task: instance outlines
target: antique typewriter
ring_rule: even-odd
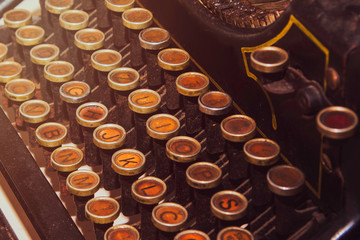
[[[360,2],[352,0],[107,0],[40,0],[41,17],[32,17],[29,11],[21,9],[3,11],[5,26],[1,28],[0,67],[1,106],[0,117],[0,170],[34,229],[33,239],[225,239],[360,239],[360,192],[356,186],[359,181],[360,134],[358,130],[360,57]],[[0,239],[17,239],[14,231],[0,210]]]

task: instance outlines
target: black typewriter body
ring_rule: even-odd
[[[360,190],[358,186],[360,179],[360,134],[358,130],[352,138],[346,140],[336,152],[338,158],[335,163],[328,159],[324,160],[323,155],[324,144],[321,135],[316,128],[316,112],[329,105],[345,106],[360,114],[360,83],[358,79],[360,75],[360,1],[302,0],[293,0],[283,14],[272,24],[267,27],[243,29],[226,24],[214,15],[199,0],[139,0],[137,4],[152,11],[157,24],[169,31],[175,44],[189,52],[195,66],[209,76],[214,90],[224,91],[232,97],[237,111],[250,116],[256,121],[260,136],[272,139],[280,143],[282,162],[301,168],[306,177],[306,183],[311,201],[319,214],[313,216],[290,239],[360,239]],[[4,112],[0,110],[0,138],[1,146],[0,169],[8,182],[38,233],[42,239],[79,239],[83,237],[52,188],[42,174],[37,164],[18,135]],[[294,71],[285,73],[293,85],[269,84],[261,79],[261,74],[252,68],[250,62],[250,53],[260,46],[279,46],[289,52],[289,65]]]

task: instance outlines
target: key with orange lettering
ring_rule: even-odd
[[[107,229],[113,226],[113,221],[119,216],[120,212],[120,206],[118,202],[114,198],[108,197],[95,197],[87,202],[85,208],[86,217],[91,221],[92,221],[94,226],[95,234],[97,240],[103,240],[105,233]]]
[[[23,9],[13,9],[4,13],[3,18],[5,25],[10,29],[11,33],[12,44],[14,61],[18,62],[18,63],[22,64],[25,62],[24,58],[24,54],[18,42],[17,44],[15,33],[18,28],[25,26],[31,23],[32,19],[31,12],[27,10]]]
[[[50,108],[49,104],[44,101],[40,100],[28,100],[20,105],[19,110],[20,115],[23,120],[24,120],[25,124],[28,134],[29,139],[29,143],[31,147],[37,147],[38,145],[36,141],[35,131],[40,124],[44,122],[49,118],[50,112]]]
[[[91,62],[92,66],[95,70],[98,78],[100,99],[103,104],[109,109],[114,105],[114,97],[110,87],[109,88],[107,80],[108,78],[108,73],[116,68],[120,67],[122,58],[121,54],[114,50],[106,49],[102,49],[94,52],[91,56]]]
[[[94,69],[91,64],[91,56],[94,51],[99,49],[103,47],[105,40],[105,36],[103,32],[99,30],[91,28],[86,28],[76,32],[74,37],[75,41],[75,45],[81,50],[82,60],[84,67],[84,79],[81,79],[90,85],[91,89],[92,89],[98,84],[98,80]]]
[[[113,32],[113,39],[114,45],[116,49],[120,50],[128,44],[129,40],[128,41],[128,37],[126,34],[126,29],[124,25],[122,20],[122,16],[123,12],[134,7],[135,3],[135,0],[105,0],[105,6],[110,10],[111,20],[112,18]]]
[[[193,164],[187,168],[186,173],[186,180],[189,185],[194,189],[195,205],[196,225],[196,229],[199,229],[205,232],[209,232],[213,227],[215,225],[216,221],[215,217],[211,214],[210,207],[210,199],[213,194],[217,192],[221,189],[222,176],[222,172],[220,168],[216,165],[212,163],[206,162],[199,162]]]
[[[190,55],[185,51],[181,49],[175,48],[169,48],[163,50],[158,53],[158,64],[163,70],[163,77],[165,84],[166,88],[166,92],[165,99],[167,108],[171,111],[177,111],[181,106],[180,95],[178,91],[177,92],[176,81],[177,77],[185,71],[189,67],[190,63]]]
[[[166,146],[166,153],[167,157],[173,161],[175,182],[175,202],[179,203],[185,206],[191,201],[193,201],[190,187],[186,182],[186,169],[195,161],[196,161],[201,151],[201,144],[195,139],[190,137],[184,136],[177,136],[179,137],[174,137],[167,141]]]
[[[146,123],[147,131],[148,135],[153,138],[153,149],[155,160],[155,176],[165,180],[173,171],[172,161],[166,157],[166,142],[171,138],[177,135],[180,128],[180,124],[179,120],[175,117],[171,115],[167,114],[156,114],[149,118]],[[169,189],[173,184],[168,183]]]
[[[167,187],[165,183],[161,179],[154,177],[145,177],[140,179],[133,183],[131,188],[133,197],[139,204],[141,216],[141,221],[140,236],[142,240],[158,240],[157,235],[156,237],[157,230],[152,222],[152,210],[158,203],[164,199],[167,191]]]
[[[70,146],[64,146],[56,149],[52,152],[50,157],[51,159],[51,166],[56,170],[58,174],[60,194],[63,198],[69,196],[69,193],[66,187],[66,180],[70,173],[77,170],[82,164],[83,160],[83,153],[79,148]]]
[[[20,64],[16,62],[5,61],[0,63],[0,85],[2,102],[3,102],[5,106],[9,106],[9,103],[7,98],[3,97],[5,94],[5,84],[14,79],[20,78],[22,74],[22,68]]]
[[[73,199],[76,206],[76,214],[77,220],[82,221],[87,220],[85,216],[85,205],[89,200],[94,198],[94,193],[96,193],[100,187],[100,178],[96,172],[85,170],[79,170],[73,172],[69,174],[66,180],[66,186],[68,191],[73,195]]]
[[[104,240],[114,240],[118,239],[135,240],[140,240],[140,235],[137,229],[132,226],[123,224],[125,225],[116,225],[110,228],[106,231],[104,236]]]
[[[142,67],[145,63],[144,57],[144,53],[142,48],[140,45],[139,36],[139,32],[143,29],[150,27],[152,25],[153,17],[152,13],[148,10],[143,8],[132,8],[123,12],[122,17],[123,21],[123,25],[126,27],[130,42],[130,64],[132,68],[138,69]]]
[[[238,186],[241,182],[248,178],[248,163],[245,159],[243,149],[243,145],[248,141],[253,138],[256,134],[256,125],[255,121],[251,118],[247,116],[243,115],[232,115],[223,120],[220,125],[222,133],[222,135],[226,140],[226,155],[229,161],[229,177],[230,181],[234,187]]]
[[[85,147],[85,161],[88,165],[92,166],[101,165],[101,160],[99,154],[98,148],[96,146],[93,141],[93,133],[95,128],[103,124],[107,121],[108,109],[102,104],[95,102],[88,102],[90,103],[85,103],[79,106],[76,111],[76,119],[78,123],[82,126],[82,131],[84,139]]]
[[[99,148],[100,156],[102,163],[103,181],[103,185],[106,190],[110,190],[119,189],[120,185],[118,177],[111,167],[112,157],[115,152],[121,147],[122,147],[125,142],[126,137],[126,133],[125,129],[121,126],[116,124],[106,124],[98,126],[94,131],[93,134],[93,141],[95,145]]]
[[[177,90],[183,97],[183,101],[185,116],[185,125],[186,133],[192,136],[200,132],[203,128],[203,114],[200,112],[198,102],[198,96],[199,96],[207,92],[209,88],[209,79],[203,74],[195,72],[188,72],[182,74],[177,77],[176,82],[176,86]]]
[[[150,88],[155,90],[159,88],[162,84],[162,71],[158,64],[158,60],[157,58],[159,51],[169,46],[170,42],[170,35],[168,31],[161,28],[153,27],[142,30],[139,34],[140,45],[144,50],[147,67],[147,81]]]
[[[81,127],[76,120],[76,110],[80,105],[88,100],[90,93],[90,87],[87,83],[79,81],[72,81],[62,84],[59,90],[60,97],[65,103],[67,114],[69,118],[69,123],[70,137],[73,143],[78,144],[84,141],[82,132]]]
[[[175,236],[174,239],[175,240],[210,240],[210,238],[207,234],[203,232],[198,230],[190,229],[191,230],[186,230],[182,231]]]
[[[221,133],[220,123],[232,109],[232,101],[231,97],[227,94],[222,92],[216,91],[212,91],[205,93],[198,98],[199,108],[201,112],[205,114],[205,124],[206,142],[207,152],[212,155],[216,155],[224,152],[225,140],[222,136]]]
[[[244,228],[232,226],[233,227],[228,227],[221,230],[217,235],[217,236],[216,240],[221,240],[238,239],[255,240],[255,239],[252,233]]]
[[[23,130],[24,130],[25,126],[24,122],[20,116],[19,109],[20,105],[24,102],[34,97],[35,93],[35,84],[31,81],[27,79],[15,79],[8,82],[5,86],[5,94],[9,100],[10,104],[14,109],[15,113],[15,123],[17,128]]]
[[[158,230],[158,240],[164,240],[173,239],[178,232],[183,229],[187,227],[188,214],[187,210],[179,204],[170,202],[166,202],[158,205],[153,209],[152,214],[152,220],[155,226]]]
[[[55,149],[56,148],[60,146],[66,141],[67,133],[67,129],[64,125],[54,122],[47,122],[49,123],[44,123],[39,126],[36,130],[35,133],[36,135],[36,139],[40,146],[42,146],[44,156],[45,164],[45,169],[51,171],[55,170],[51,167],[51,154]]]
[[[132,198],[131,193],[131,185],[143,174],[145,167],[146,160],[144,154],[137,150],[131,149],[123,149],[114,153],[112,157],[112,169],[118,174],[121,187],[121,198],[120,200],[121,206],[127,206],[122,209],[122,213],[126,216],[132,216],[138,213],[138,205],[136,201]]]

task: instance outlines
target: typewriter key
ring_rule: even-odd
[[[85,210],[86,217],[94,223],[95,236],[97,240],[103,240],[105,233],[107,229],[113,226],[113,222],[119,215],[120,211],[120,206],[118,202],[114,199],[110,197],[97,197],[90,200],[86,203]]]
[[[22,69],[21,65],[19,63],[15,62],[6,61],[4,62],[0,62],[0,81],[1,97],[3,102],[7,107],[9,104],[9,103],[6,98],[5,98],[1,96],[5,95],[5,84],[10,81],[21,77]]]
[[[152,220],[154,225],[158,230],[158,239],[161,240],[174,239],[174,236],[182,229],[186,227],[188,216],[187,210],[182,206],[176,203],[167,202],[158,205],[153,209],[152,214]]]
[[[29,137],[29,143],[31,147],[33,147],[37,146],[37,144],[35,135],[35,131],[37,127],[48,119],[50,112],[50,108],[49,104],[41,100],[28,100],[21,104],[19,108],[19,112],[22,119],[24,120],[25,124]]]
[[[245,158],[250,164],[249,172],[250,178],[250,182],[252,186],[252,190],[251,194],[252,198],[252,205],[258,207],[262,207],[268,205],[272,200],[272,195],[267,186],[266,179],[266,174],[270,167],[276,163],[279,159],[280,149],[279,145],[275,142],[269,139],[260,138],[256,138],[246,142],[243,148],[245,154]]]
[[[85,147],[85,160],[88,165],[93,166],[101,164],[98,150],[96,146],[93,141],[93,132],[95,128],[105,123],[107,119],[108,112],[107,108],[103,105],[99,103],[95,102],[88,102],[90,103],[85,103],[79,106],[76,111],[76,119],[78,123],[82,126],[82,130],[84,139]]]
[[[86,28],[88,25],[89,20],[89,16],[86,12],[79,10],[69,10],[60,14],[59,19],[60,26],[65,29],[66,33],[67,42],[69,47],[69,53],[71,57],[71,62],[74,66],[75,68],[75,72],[78,72],[82,66],[82,63],[81,50],[75,46],[75,44],[74,40],[76,31]]]
[[[30,51],[32,47],[43,42],[44,41],[45,33],[44,29],[38,26],[33,25],[29,25],[27,26],[23,26],[16,30],[15,34],[17,43],[21,45],[26,67],[26,76],[31,80],[37,82],[39,82],[39,77],[40,76],[36,75],[35,68],[31,60]]]
[[[131,240],[140,240],[140,235],[137,229],[132,226],[128,225],[117,225],[108,229],[105,233],[104,240],[120,240],[124,239]]]
[[[124,67],[120,68],[117,68],[111,71],[108,75],[108,85],[113,89],[115,101],[117,105],[116,109],[117,123],[122,126],[123,126],[126,131],[129,131],[133,126],[133,114],[128,104],[128,99],[130,92],[137,88],[140,85],[139,81],[140,75],[135,69]]]
[[[166,30],[161,28],[153,27],[154,28],[149,28],[142,30],[139,34],[140,46],[145,49],[145,57],[147,65],[147,78],[148,84],[150,88],[155,89],[159,88],[162,84],[162,73],[161,69],[158,65],[157,61],[157,56],[159,51],[169,46],[170,42],[170,33]]]
[[[7,59],[8,55],[8,49],[6,45],[2,43],[0,43],[0,62],[5,61],[3,60]]]
[[[245,229],[238,227],[232,226],[234,227],[228,227],[220,231],[217,236],[217,240],[224,240],[235,239],[254,240],[254,235],[253,237],[252,233]]]
[[[166,141],[173,137],[177,135],[180,128],[180,124],[179,120],[175,117],[171,115],[167,114],[156,114],[149,118],[146,123],[147,132],[149,136],[153,138],[153,148],[155,159],[155,176],[160,177],[158,178],[164,179],[169,176],[172,172],[172,163],[166,156]]]
[[[50,83],[52,94],[54,101],[54,105],[55,119],[58,121],[65,120],[64,111],[65,113],[65,106],[60,97],[60,93],[59,89],[63,83],[71,80],[74,76],[74,67],[71,63],[63,61],[52,61],[54,62],[47,63],[44,67],[44,76]]]
[[[139,204],[141,216],[141,229],[140,234],[142,240],[157,240],[156,232],[157,231],[152,222],[152,210],[160,201],[164,199],[166,194],[167,188],[166,184],[160,179],[155,177],[147,177],[140,179],[133,183],[131,188],[133,197]]]
[[[13,48],[13,53],[14,61],[18,62],[19,63],[23,63],[24,59],[24,54],[19,44],[17,43],[15,33],[16,29],[30,24],[32,20],[31,12],[27,10],[23,9],[13,9],[4,13],[3,18],[3,20],[6,26],[10,29]]]
[[[127,206],[122,211],[125,216],[130,216],[135,215],[138,211],[137,206],[137,202],[132,198],[131,193],[131,186],[140,176],[143,172],[145,168],[145,158],[144,154],[137,150],[129,149],[123,149],[114,153],[112,157],[112,168],[119,176],[119,180],[121,187],[121,197],[120,202],[122,206]]]
[[[177,91],[183,96],[185,116],[185,126],[187,134],[191,135],[195,134],[199,132],[203,129],[203,117],[199,109],[197,97],[203,94],[208,91],[209,85],[209,79],[203,74],[195,72],[188,72],[184,73],[177,77],[176,82]]]
[[[127,10],[133,8],[135,4],[135,0],[105,0],[105,5],[110,11],[112,20],[113,28],[113,39],[115,48],[120,49],[127,45],[128,41],[126,34],[126,29],[122,21],[122,13]]]
[[[191,230],[186,230],[179,233],[174,237],[174,240],[210,240],[210,237],[206,234],[203,232],[198,230],[190,229]]]
[[[176,85],[176,78],[186,69],[187,69],[190,63],[190,55],[185,51],[181,49],[172,48],[162,50],[158,54],[158,64],[163,70],[163,76],[166,88],[166,93],[165,98],[168,110],[176,110],[180,108],[180,95],[177,90]]]
[[[121,54],[114,50],[106,49],[101,49],[103,50],[98,50],[94,52],[91,56],[91,63],[94,69],[98,70],[97,71],[99,83],[99,90],[101,95],[100,97],[101,101],[104,105],[110,109],[114,104],[111,88],[108,86],[107,81],[108,73],[112,70],[121,66],[121,62],[122,58]]]
[[[52,170],[50,157],[51,153],[56,149],[54,148],[61,146],[66,140],[67,135],[67,131],[66,127],[61,124],[53,122],[47,122],[49,123],[44,123],[42,124],[38,127],[37,128],[35,132],[37,142],[42,146],[45,162],[45,168],[48,170]]]
[[[32,98],[35,94],[35,86],[33,82],[29,80],[25,79],[15,79],[8,82],[5,86],[5,93],[6,97],[10,100],[11,106],[14,108],[15,112],[15,120],[16,126],[20,129],[24,127],[24,123],[20,116],[19,109],[21,103]],[[0,72],[1,70],[1,65],[0,67]]]
[[[221,121],[231,110],[232,105],[232,101],[231,97],[227,94],[222,92],[216,91],[211,91],[199,96],[198,101],[200,111],[205,114],[205,129],[207,140],[206,139],[207,152],[211,154],[218,154],[224,152],[224,148],[225,142],[221,134],[221,126],[220,128]]]
[[[111,190],[119,188],[120,186],[117,175],[111,168],[111,159],[114,152],[118,149],[125,143],[126,133],[125,129],[119,125],[113,124],[105,124],[96,128],[93,132],[93,139],[94,143],[100,150],[100,157],[102,161],[103,171],[103,185],[106,190]]]
[[[59,58],[60,51],[58,47],[52,44],[41,44],[34,47],[30,50],[31,61],[35,64],[34,69],[39,79],[41,95],[43,100],[49,103],[53,101],[53,97],[52,95],[50,82],[46,80],[45,76],[44,75],[44,65]]]
[[[143,50],[140,45],[139,34],[140,30],[150,27],[152,23],[153,19],[153,15],[149,10],[142,8],[132,8],[123,12],[122,16],[123,24],[127,29],[128,34],[130,42],[130,63],[132,67],[138,69],[145,64],[143,57]]]
[[[191,193],[189,185],[186,182],[186,176],[185,172],[189,165],[197,159],[201,151],[201,144],[195,139],[190,137],[184,136],[177,136],[179,137],[174,137],[167,141],[166,146],[166,153],[167,157],[173,160],[174,169],[175,185],[175,201],[183,205],[185,205],[191,201]]]
[[[67,196],[70,194],[69,193],[66,188],[66,180],[69,174],[74,171],[76,170],[82,165],[83,155],[82,151],[79,148],[70,146],[63,146],[65,147],[60,147],[56,149],[52,152],[50,157],[51,161],[51,165],[54,169],[58,171],[58,175],[60,192],[61,196]]]
[[[243,146],[245,142],[253,138],[256,134],[256,125],[255,121],[251,118],[247,116],[243,115],[232,115],[223,120],[220,125],[222,133],[222,135],[226,140],[226,154],[229,161],[229,177],[232,182],[237,185],[248,177],[248,162],[244,159]]]
[[[71,9],[74,5],[74,1],[72,0],[45,0],[45,7],[49,13],[49,15],[54,34],[54,37],[55,45],[58,46],[61,52],[64,51],[67,46],[67,41],[64,29],[60,27],[59,19],[59,15],[64,12]]]
[[[67,189],[70,193],[74,195],[74,201],[76,205],[77,214],[77,218],[80,222],[86,220],[85,215],[85,205],[88,201],[94,197],[94,195],[98,190],[100,186],[100,177],[95,172],[82,170],[78,170],[69,174],[66,180],[66,185]]]
[[[208,233],[215,224],[216,220],[211,213],[210,208],[210,199],[213,194],[220,190],[221,186],[220,186],[222,179],[222,172],[220,168],[216,165],[212,163],[206,162],[199,162],[193,164],[187,168],[186,173],[186,180],[189,185],[194,188],[195,204],[196,224],[197,228]]]
[[[97,85],[97,79],[95,75],[95,71],[91,65],[91,56],[94,51],[99,49],[103,47],[105,42],[105,37],[104,33],[99,30],[91,28],[86,28],[76,32],[74,37],[75,39],[75,44],[80,50],[81,48],[82,61],[84,65],[84,78],[83,80],[89,84],[92,89]]]
[[[263,73],[275,73],[283,71],[287,67],[288,59],[288,53],[284,50],[278,47],[272,46],[269,46],[265,47],[259,48],[252,52],[250,56],[251,64],[252,67],[256,70]]]
[[[283,236],[289,235],[305,223],[308,219],[304,221],[304,217],[301,217],[301,214],[296,211],[296,206],[297,202],[295,196],[299,194],[303,189],[305,181],[305,177],[301,170],[297,168],[290,166],[284,165],[280,165],[272,168],[268,171],[267,176],[267,180],[268,186],[271,192],[275,193],[275,204],[274,206],[276,218],[275,219],[275,226],[277,233]]]

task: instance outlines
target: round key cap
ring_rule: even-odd
[[[217,240],[222,240],[237,239],[250,240],[254,240],[254,236],[248,230],[238,227],[228,227],[223,229],[218,233],[217,238]]]
[[[175,236],[174,240],[210,240],[210,237],[206,234],[203,232],[198,230],[190,229],[191,230],[186,230],[179,233]]]
[[[119,215],[119,211],[120,207],[118,202],[114,199],[110,197],[97,197],[92,199],[87,202],[85,207],[86,213],[86,217],[93,222],[99,224],[104,224],[113,222]]]
[[[142,8],[132,8],[123,12],[122,17],[124,26],[130,29],[136,30],[140,30],[148,27],[151,26],[153,20],[153,16],[151,12],[149,10]]]
[[[32,18],[31,13],[30,11],[23,9],[13,9],[4,13],[3,18],[5,25],[10,28],[19,28],[23,26],[25,26],[31,23]]]
[[[317,127],[318,131],[326,137],[333,139],[344,139],[353,136],[357,129],[358,122],[358,118],[355,112],[350,109],[344,107],[338,106],[331,106],[333,107],[328,107],[319,112],[316,119]]]
[[[187,168],[186,173],[186,179],[188,184],[192,187],[198,189],[209,189],[217,187],[221,182],[222,180],[222,172],[220,168],[216,165],[212,163],[206,162],[199,162],[193,164]]]
[[[140,235],[136,228],[132,227],[134,226],[126,225],[117,225],[110,228],[106,231],[104,236],[104,240],[129,240],[140,240]]]
[[[177,136],[179,137],[174,137],[167,141],[166,148],[166,153],[168,157],[174,161],[184,163],[192,162],[192,161],[196,160],[201,151],[201,144],[195,139],[190,137],[184,136]]]
[[[128,98],[129,108],[133,111],[137,113],[143,114],[147,114],[152,113],[156,111],[160,108],[161,100],[161,99],[160,95],[156,92],[152,90],[148,89],[141,89],[134,91],[130,94]]]
[[[0,63],[0,82],[2,83],[6,83],[14,79],[20,78],[22,72],[22,68],[20,64],[16,62],[6,61]]]
[[[286,165],[280,165],[271,168],[268,172],[267,175],[268,186],[271,191],[276,194],[282,196],[293,196],[301,192],[305,182],[305,177],[301,170],[295,167],[290,166]]]
[[[49,122],[41,125],[36,129],[36,139],[38,143],[42,146],[47,147],[56,147],[61,145],[65,142],[67,135],[67,128],[61,124],[53,122]]]
[[[77,170],[79,171],[72,172],[67,178],[66,183],[68,191],[73,194],[77,196],[88,196],[92,195],[96,192],[97,192],[100,186],[100,177],[95,172],[91,171],[81,170]]]
[[[248,202],[245,196],[237,192],[227,190],[229,191],[220,191],[213,195],[210,201],[212,213],[218,218],[222,220],[228,221],[232,221],[237,220],[243,217],[246,213]]]
[[[181,74],[177,77],[176,82],[177,91],[182,95],[192,97],[201,95],[208,91],[209,87],[209,79],[203,74],[195,72],[189,72]]]
[[[87,101],[89,97],[90,91],[90,87],[87,83],[79,81],[72,81],[70,82],[64,83],[60,88],[60,98],[64,101],[68,103],[81,103]]]
[[[221,125],[222,136],[227,140],[233,142],[245,142],[253,138],[256,134],[256,125],[255,121],[251,118],[247,116],[243,115],[233,115],[228,117],[222,121],[220,127]]]
[[[105,149],[114,149],[119,148],[125,143],[126,133],[125,129],[119,125],[115,124],[105,124],[100,126],[99,126],[94,130],[93,135],[93,140],[95,145],[100,148]]]
[[[148,134],[152,137],[156,139],[163,140],[167,140],[177,135],[180,128],[180,124],[179,120],[175,117],[169,114],[156,114],[149,118],[146,123],[147,131]]]
[[[7,58],[8,50],[7,46],[5,44],[1,43],[0,44],[0,62],[5,60]]]
[[[56,170],[63,172],[71,172],[76,170],[82,165],[83,157],[83,153],[79,148],[70,146],[65,146],[57,148],[53,151],[50,158],[51,158],[51,166]]]
[[[62,12],[59,17],[59,22],[61,27],[67,30],[77,31],[78,30],[85,28],[88,26],[89,19],[89,15],[85,12],[80,10],[67,10],[69,11]]]
[[[199,104],[199,110],[204,113],[204,114],[217,116],[226,114],[230,111],[232,103],[232,101],[231,97],[227,94],[222,92],[216,91],[211,91],[199,96],[198,102]]]
[[[176,232],[185,227],[188,216],[187,210],[182,206],[181,205],[176,203],[167,202],[156,206],[153,210],[152,213],[152,220],[155,227],[163,231],[168,232]]]
[[[135,0],[105,0],[105,4],[108,9],[115,12],[123,12],[134,7],[135,4]]]
[[[131,149],[123,149],[114,153],[112,157],[112,167],[114,171],[121,175],[128,176],[133,176],[139,174],[144,170],[145,166],[145,158],[144,154],[137,150]]]
[[[58,59],[59,57],[60,51],[58,47],[52,44],[39,44],[41,45],[34,46],[30,51],[31,61],[34,63],[38,65],[45,65],[50,62]]]
[[[108,49],[100,49],[102,50],[98,50],[91,55],[91,63],[94,68],[99,71],[106,72],[108,72],[112,70],[121,66],[121,63],[122,57],[120,53],[114,50]]]
[[[32,98],[35,94],[35,84],[31,81],[27,79],[14,79],[6,84],[5,87],[5,95],[11,100],[20,102],[28,100]]]
[[[165,49],[159,52],[158,55],[158,65],[162,68],[166,70],[173,71],[179,71],[183,70],[189,66],[190,62],[190,55],[185,51],[181,49],[173,48],[168,48],[170,49]]]
[[[132,90],[138,87],[140,83],[139,81],[140,77],[139,73],[135,69],[126,67],[120,67],[122,68],[117,68],[111,71],[108,75],[108,85],[113,89],[119,91],[127,91]]]
[[[140,46],[145,49],[152,50],[159,50],[167,47],[170,43],[170,35],[168,31],[164,29],[155,27],[151,28],[149,28],[142,30],[139,34]]]
[[[48,103],[44,101],[40,100],[28,100],[20,105],[19,109],[20,115],[25,122],[32,123],[40,123],[45,121],[48,119],[50,112],[50,107]]]
[[[77,31],[75,35],[75,45],[79,48],[83,50],[96,50],[102,48],[104,45],[105,40],[105,36],[103,32],[99,30],[91,28],[88,28]]]
[[[135,200],[140,203],[148,205],[151,205],[159,203],[165,196],[167,188],[165,182],[164,183],[161,179],[154,177],[147,177],[140,179],[133,183],[132,186],[132,195]]]
[[[44,40],[45,33],[44,29],[38,26],[32,25],[26,25],[28,26],[24,26],[17,29],[15,33],[17,43],[24,46],[33,46],[42,43]]]
[[[260,138],[256,138],[249,141],[245,143],[244,147],[243,147],[245,155],[245,158],[249,163],[260,166],[269,166],[277,162],[279,158],[280,150],[280,149],[279,145],[275,142],[269,139]]]
[[[288,53],[284,50],[278,47],[272,46],[269,46],[265,47],[259,48],[252,52],[250,56],[251,64],[252,67],[256,70],[260,72],[267,73],[274,73],[282,71],[286,68],[288,60]]]
[[[79,124],[85,127],[94,128],[99,126],[105,123],[108,113],[108,109],[102,104],[95,102],[88,102],[90,103],[85,103],[78,107],[76,113],[76,119]]]
[[[44,68],[44,77],[48,80],[52,82],[57,82],[61,83],[62,82],[66,82],[74,78],[74,67],[71,63],[64,61],[54,61],[46,64]]]
[[[74,1],[72,0],[60,0],[62,1],[54,0],[45,0],[45,8],[51,13],[56,14],[60,14],[65,11],[69,10],[73,7],[74,3]]]

